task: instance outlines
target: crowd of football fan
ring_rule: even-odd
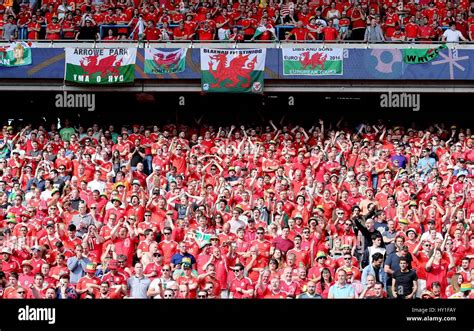
[[[416,298],[470,298],[474,277],[474,233],[473,138],[470,129],[434,125],[424,129],[386,126],[381,122],[360,124],[353,128],[341,123],[329,124],[321,120],[310,128],[270,123],[262,127],[214,127],[207,125],[186,126],[170,124],[159,126],[134,125],[116,132],[113,126],[72,127],[67,119],[61,128],[3,126],[0,138],[0,298],[110,298]]]
[[[376,1],[338,1],[306,0],[293,2],[286,0],[279,2],[271,0],[249,1],[193,1],[173,2],[165,0],[156,1],[122,0],[85,1],[55,0],[44,1],[32,0],[20,3],[15,0],[1,0],[0,5],[0,27],[4,40],[25,39],[35,40],[40,39],[99,39],[108,40],[125,39],[166,40],[291,40],[304,41],[318,40],[333,41],[338,40],[393,41],[447,41],[474,40],[474,2],[463,0],[453,2],[444,0],[396,1],[392,0]],[[99,33],[99,26],[106,27]]]

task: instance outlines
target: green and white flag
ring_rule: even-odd
[[[17,66],[32,65],[32,57],[30,45],[24,42],[15,42],[6,47],[0,47],[0,66],[9,66],[7,67]]]
[[[187,48],[184,48],[173,51],[165,50],[164,51],[157,49],[145,48],[145,55],[144,72],[147,74],[163,74],[176,73],[183,72],[186,67],[186,60]]]
[[[275,32],[275,28],[270,26],[259,25],[256,30],[252,38],[253,39],[255,39],[262,34],[267,31],[269,31],[272,35],[274,39],[276,36]]]
[[[403,49],[403,59],[405,63],[410,64],[417,64],[426,63],[431,61],[437,58],[441,49],[445,49],[448,47],[444,44],[436,48],[426,49]]]
[[[137,48],[131,48],[65,48],[66,56],[65,80],[81,84],[116,84],[133,82],[135,77],[135,68]]]
[[[201,48],[201,54],[202,91],[207,92],[219,92],[242,93],[263,93],[264,83],[264,74],[266,53],[266,49],[215,49]]]
[[[210,234],[204,233],[200,231],[196,231],[195,235],[195,239],[196,239],[201,249],[204,245],[211,243],[210,242],[210,238],[213,236]]]
[[[308,76],[337,75],[343,75],[343,48],[319,47],[316,48],[283,48],[283,75]]]

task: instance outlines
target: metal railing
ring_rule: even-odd
[[[243,44],[251,43],[252,44],[261,43],[265,44],[269,43],[276,44],[274,43],[316,44],[327,43],[332,45],[335,44],[387,44],[391,43],[396,44],[408,44],[412,45],[423,44],[440,44],[445,42],[435,41],[427,41],[423,40],[413,41],[384,41],[366,42],[355,40],[345,40],[329,41],[319,40],[293,41],[295,40],[288,41],[281,39],[277,40],[263,41],[262,40],[254,41],[247,40],[236,43]],[[192,44],[213,43],[235,43],[234,41],[222,40],[164,40],[162,41],[145,41],[145,43],[188,43]],[[105,37],[103,32],[109,29],[120,29],[127,28],[128,30],[127,36],[130,37],[133,32],[128,24],[103,24],[99,26],[99,34],[101,39]],[[38,40],[28,40],[27,38],[28,30],[26,26],[19,29],[19,39],[34,42],[52,42],[49,40],[44,39]],[[293,29],[295,27],[291,25],[280,25],[275,27],[275,33],[278,37],[282,31]],[[136,40],[119,39],[119,40],[106,41],[102,40],[96,41],[93,40],[94,43],[101,42],[105,42],[136,43]],[[92,42],[87,40],[63,39],[63,31],[61,31],[60,36],[61,37],[60,42],[67,42],[71,41],[76,42]],[[474,44],[474,41],[461,41],[453,44],[463,45],[468,44]],[[169,27],[172,28],[179,26],[176,24],[170,24]],[[43,24],[41,29],[46,29],[47,25]],[[157,27],[161,28],[163,24],[158,24]],[[448,29],[448,27],[440,27],[444,30]],[[235,26],[241,30],[242,26]]]
[[[436,41],[427,43],[426,41],[396,42],[367,42],[348,40],[335,42],[315,41],[259,41],[255,42],[247,41],[240,42],[215,40],[205,41],[194,40],[190,41],[177,40],[161,41],[114,40],[106,41],[84,40],[65,40],[24,40],[32,43],[33,47],[40,48],[58,48],[71,47],[75,46],[85,48],[99,48],[122,47],[147,48],[204,48],[208,47],[229,48],[266,48],[273,49],[297,47],[300,48],[323,47],[341,48],[362,49],[388,49],[427,48],[438,45],[445,44],[452,49],[474,49],[474,42],[468,42],[448,43]],[[10,44],[8,41],[0,41],[0,47],[4,47]]]

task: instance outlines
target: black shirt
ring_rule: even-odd
[[[138,163],[143,163],[144,160],[143,157],[139,154],[138,150],[142,153],[144,154],[145,150],[144,148],[140,147],[139,147],[134,150],[131,160],[131,165],[132,167],[136,167]]]
[[[376,282],[380,282],[379,274],[380,270],[380,267],[376,267],[372,265],[375,273]]]
[[[97,27],[93,26],[84,26],[80,27],[78,39],[83,40],[95,40],[97,36]]]
[[[413,290],[413,282],[417,280],[418,279],[415,271],[414,270],[410,270],[406,272],[403,272],[400,270],[393,272],[393,279],[395,279],[395,287],[397,295],[402,298],[407,296],[411,294]]]

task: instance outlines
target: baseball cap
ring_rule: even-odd
[[[12,253],[11,248],[7,247],[4,247],[1,252],[3,254],[9,254],[11,255]]]
[[[182,257],[181,263],[183,268],[186,267],[190,267],[192,266],[192,262],[190,258],[188,257],[184,257],[183,259]]]

